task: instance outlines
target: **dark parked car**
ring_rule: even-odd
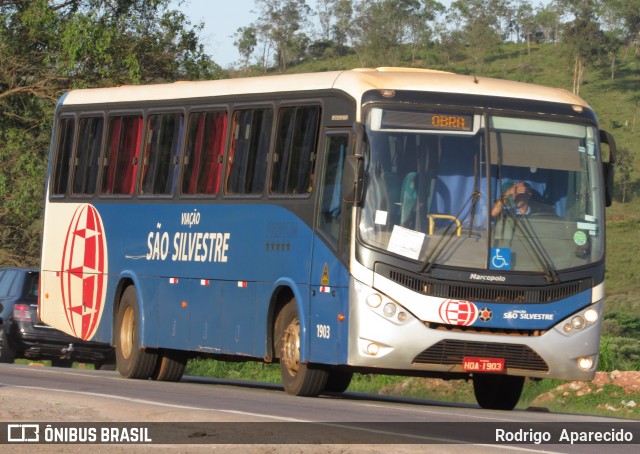
[[[113,348],[108,344],[84,341],[49,326],[39,320],[37,310],[39,271],[35,269],[19,268],[1,268],[0,273],[0,362],[11,363],[17,358],[23,358],[37,360],[51,360],[53,366],[62,367],[70,367],[74,361],[94,364],[97,369],[115,369],[115,358]]]

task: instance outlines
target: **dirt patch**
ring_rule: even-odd
[[[564,383],[550,391],[542,394],[532,401],[532,407],[547,405],[552,402],[561,402],[567,398],[588,396],[594,394],[605,394],[609,397],[604,402],[599,404],[595,407],[623,417],[632,417],[638,414],[640,403],[638,397],[640,393],[640,371],[616,371],[610,372],[597,372],[593,381],[589,382],[576,381]]]

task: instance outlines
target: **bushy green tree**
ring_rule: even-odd
[[[410,46],[414,58],[418,47],[425,44],[433,29],[430,23],[443,8],[441,4],[435,1],[405,0],[363,0],[356,6],[353,31],[354,37],[354,42],[363,65],[372,66],[391,66],[398,65],[402,59],[403,47]]]
[[[40,218],[42,213],[44,184],[53,112],[57,101],[65,91],[73,88],[161,82],[187,78],[192,79],[220,77],[221,69],[206,55],[198,37],[200,26],[192,26],[183,14],[169,8],[170,0],[7,0],[0,2],[0,246],[3,262],[28,263],[37,261],[39,254]]]

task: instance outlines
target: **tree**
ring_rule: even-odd
[[[170,0],[0,0],[0,248],[5,251],[5,260],[15,263],[33,263],[39,256],[40,217],[42,213],[42,199],[53,112],[57,101],[64,92],[73,88],[169,81],[186,78],[220,78],[221,70],[204,52],[197,36],[201,26],[192,27],[183,14],[169,9]]]
[[[540,28],[544,38],[544,41],[548,43],[553,42],[557,42],[558,36],[558,31],[561,15],[560,8],[552,3],[542,7],[536,11],[535,17],[535,21]]]
[[[562,40],[566,50],[574,65],[573,89],[573,93],[578,94],[583,80],[585,68],[607,55],[607,43],[604,33],[597,22],[597,9],[598,5],[596,0],[569,0],[568,5],[575,18],[574,20],[564,24]]]
[[[407,26],[408,38],[411,45],[411,51],[412,61],[416,60],[419,49],[428,46],[433,40],[436,28],[434,23],[439,15],[444,14],[446,9],[442,4],[435,0],[422,0],[422,5],[408,21]]]
[[[482,62],[488,54],[492,53],[503,40],[506,35],[509,22],[512,14],[507,0],[455,0],[449,10],[449,19],[457,23],[467,46],[471,49],[471,57],[478,63]]]
[[[640,46],[640,0],[604,0],[604,14],[608,19],[611,24],[611,29],[619,29],[621,37],[625,44],[626,48],[625,59],[628,54],[630,49],[635,46],[636,54]]]
[[[237,48],[244,61],[245,66],[248,66],[252,55],[258,43],[257,38],[257,31],[255,27],[251,26],[240,27],[234,35],[235,39],[234,44]]]
[[[525,1],[518,1],[513,10],[513,15],[508,27],[515,35],[516,42],[520,42],[521,37],[526,42],[529,55],[531,52],[531,42],[536,40],[538,34],[541,34],[541,27],[536,18],[532,5]]]
[[[364,0],[357,5],[354,21],[354,41],[364,65],[396,65],[401,59],[404,45],[411,44],[412,55],[414,56],[419,45],[424,43],[426,37],[430,37],[433,29],[428,22],[434,19],[437,11],[443,11],[444,7],[436,1],[404,0]]]
[[[353,5],[352,0],[317,0],[317,14],[320,27],[320,38],[310,46],[309,50],[312,57],[320,58],[326,56],[329,50],[335,55],[346,55],[349,49],[348,46],[349,39],[352,34],[352,27]]]
[[[632,183],[631,178],[634,165],[634,155],[628,148],[622,147],[617,150],[615,168],[616,166],[616,178],[618,185],[622,204],[625,203],[627,198],[627,194]]]
[[[275,62],[277,70],[282,70],[304,58],[306,49],[310,41],[304,30],[312,13],[311,9],[304,0],[256,0],[260,10],[260,16],[252,26],[257,32],[258,39],[263,41],[264,48],[275,49]],[[266,69],[266,57],[263,61]]]

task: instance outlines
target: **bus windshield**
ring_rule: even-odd
[[[359,225],[359,237],[366,245],[422,263],[424,270],[434,265],[450,266],[484,270],[541,272],[553,277],[558,271],[581,266],[601,260],[604,254],[602,185],[599,175],[599,153],[596,127],[588,125],[526,118],[400,108],[376,108],[369,109],[366,122],[368,152],[365,158],[366,171],[364,204]]]

